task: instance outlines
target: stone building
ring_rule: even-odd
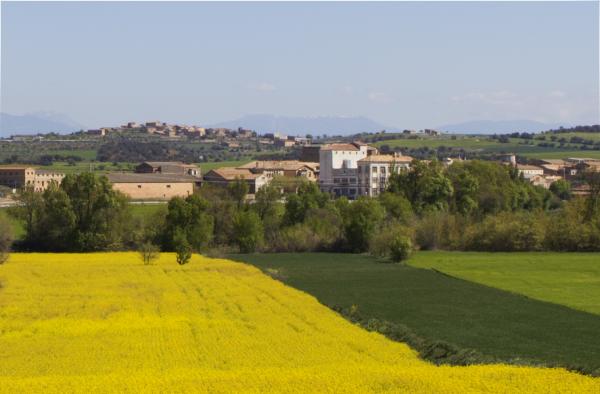
[[[313,162],[305,162],[294,160],[270,161],[254,161],[238,167],[240,169],[247,169],[256,174],[265,174],[267,177],[272,178],[276,176],[295,177],[301,177],[311,181],[316,181],[319,173],[319,163]]]
[[[213,169],[206,173],[203,178],[204,183],[220,186],[227,186],[231,183],[240,179],[248,184],[250,199],[261,188],[269,183],[271,179],[266,174],[258,173],[254,173],[246,168],[221,167],[221,168]]]
[[[359,195],[369,196],[373,197],[378,195],[385,191],[388,185],[388,180],[391,174],[410,169],[413,158],[409,156],[395,155],[382,155],[376,154],[370,155],[358,161],[357,173],[358,185],[358,191]]]
[[[371,154],[377,154],[377,149],[360,142],[354,142],[352,143],[335,143],[322,145],[319,152],[319,161],[320,165],[319,184],[321,191],[334,194],[336,197],[343,196],[353,199],[358,195],[358,182],[357,175],[358,161],[366,157]]]
[[[181,162],[160,162],[148,161],[142,163],[135,168],[135,173],[155,173],[177,175],[188,175],[196,177],[201,177],[201,172],[200,168],[195,165],[191,164],[185,164]]]
[[[25,166],[0,166],[0,185],[14,189],[18,189],[27,186],[33,186],[35,191],[41,192],[45,190],[51,182],[60,183],[64,177],[64,174],[59,172],[48,170],[40,170],[33,167]]]
[[[186,197],[194,193],[194,188],[198,182],[198,178],[187,175],[178,175],[155,173],[109,173],[107,177],[114,190],[118,190],[134,200],[168,200],[174,197]]]

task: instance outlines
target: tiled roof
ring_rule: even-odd
[[[196,182],[200,179],[192,176],[152,173],[154,174],[136,173],[108,173],[107,177],[111,183],[192,183]]]
[[[517,169],[522,170],[543,170],[542,168],[537,166],[531,165],[521,164],[517,164]]]
[[[36,169],[35,173],[37,174],[35,175],[55,175],[64,176],[65,174],[59,171],[47,170],[43,170]]]
[[[227,180],[235,180],[237,176],[245,179],[255,179],[263,174],[256,174],[252,173],[249,169],[245,168],[221,167],[222,168],[213,169],[208,172],[205,176],[205,178],[210,176],[211,173],[217,174],[219,176]]]
[[[0,170],[21,170],[33,168],[35,167],[27,166],[0,166]]]
[[[358,151],[359,149],[356,145],[349,143],[333,143],[331,144],[326,144],[321,147],[321,150],[344,151]]]
[[[556,165],[564,165],[565,163],[565,161],[561,159],[541,159],[541,161],[547,164]]]
[[[371,155],[359,160],[358,162],[379,162],[383,163],[396,162],[412,162],[413,158],[409,156],[404,156],[384,155]]]
[[[183,163],[182,162],[156,161],[146,161],[140,164],[146,164],[156,167],[168,165],[183,165]]]
[[[238,167],[236,168],[247,169],[252,169],[279,170],[287,170],[289,171],[298,170],[304,167],[307,167],[314,170],[319,167],[319,163],[311,162],[304,162],[296,160],[286,160],[282,161],[254,161]]]

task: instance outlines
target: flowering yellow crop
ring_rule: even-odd
[[[468,367],[436,367],[419,359],[410,348],[354,326],[320,304],[313,297],[274,281],[249,265],[194,256],[189,265],[177,266],[174,255],[164,254],[156,264],[145,267],[135,253],[108,253],[104,254],[15,254],[0,269],[0,392],[64,393],[69,392],[169,392],[384,392],[457,393],[486,392],[494,393],[523,392],[600,393],[600,380],[557,369],[514,367],[501,365]]]

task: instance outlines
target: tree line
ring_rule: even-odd
[[[53,184],[41,194],[25,188],[19,196],[20,205],[13,212],[24,222],[26,236],[15,245],[20,250],[54,251],[148,250],[177,251],[183,258],[194,252],[221,254],[237,251],[248,253],[260,251],[269,252],[331,251],[357,253],[367,252],[384,259],[402,261],[415,249],[471,250],[476,251],[600,251],[600,173],[587,173],[591,194],[584,197],[572,196],[567,181],[556,182],[550,190],[531,185],[510,166],[476,160],[456,163],[446,168],[437,162],[414,161],[411,170],[391,175],[388,190],[376,197],[361,197],[352,202],[344,198],[332,199],[329,194],[321,192],[315,183],[300,181],[289,184],[281,178],[260,189],[252,202],[247,201],[248,186],[241,178],[225,187],[204,185],[188,198],[177,197],[170,200],[165,208],[147,216],[134,216],[125,196],[112,189],[106,178],[87,173],[66,176],[60,185]]]

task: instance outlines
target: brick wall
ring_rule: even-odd
[[[175,196],[184,197],[193,194],[194,185],[191,183],[113,183],[113,189],[120,191],[127,195],[132,199],[139,200],[168,200]]]

